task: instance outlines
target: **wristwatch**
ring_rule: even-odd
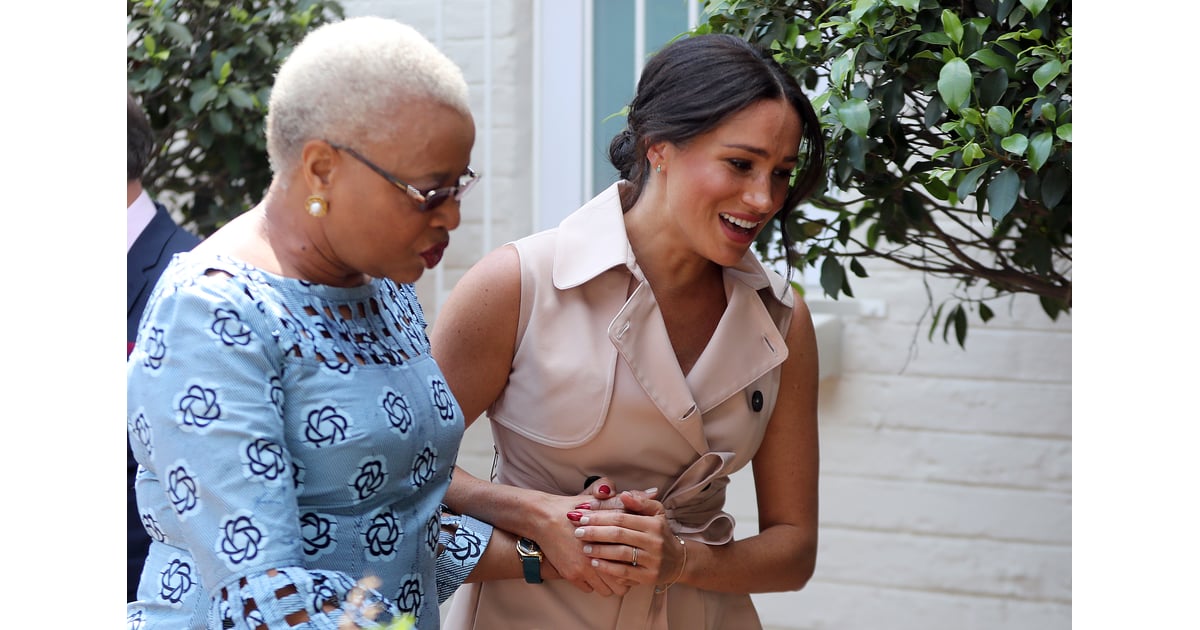
[[[538,584],[543,582],[540,573],[541,564],[543,557],[543,553],[535,542],[527,538],[522,537],[517,540],[516,547],[522,562],[524,574],[524,578],[527,583]]]

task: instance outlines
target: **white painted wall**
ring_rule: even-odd
[[[1017,299],[986,326],[973,323],[964,352],[954,342],[927,341],[923,277],[879,263],[865,264],[872,278],[855,280],[856,301],[827,304],[817,288],[809,293],[814,312],[838,311],[833,349],[822,362],[841,367],[823,381],[820,393],[822,459],[820,551],[815,577],[802,592],[755,595],[764,622],[775,630],[1069,629],[1072,598],[1071,319],[1050,322],[1033,299]],[[536,209],[546,181],[535,169],[535,155],[554,150],[563,128],[549,134],[535,125],[550,118],[534,107],[535,0],[344,0],[348,15],[374,14],[406,21],[421,30],[462,66],[471,88],[478,135],[472,163],[485,175],[479,188],[463,203],[463,221],[441,266],[417,285],[430,320],[454,283],[485,251],[532,232],[539,223]],[[460,462],[475,474],[488,475],[493,454],[486,419],[468,430]],[[739,537],[756,531],[752,482],[748,469],[734,479],[729,510],[737,516]],[[945,296],[951,285],[929,278],[936,296]],[[568,45],[572,37],[559,37],[555,47]]]

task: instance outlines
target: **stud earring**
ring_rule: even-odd
[[[325,216],[328,211],[328,203],[321,195],[311,195],[306,200],[306,206],[310,215],[319,218]]]
[[[662,165],[660,162],[656,167],[655,172],[657,173],[661,173],[662,171]]]

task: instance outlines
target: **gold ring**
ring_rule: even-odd
[[[633,557],[632,566],[637,566],[637,564],[638,548],[634,547],[633,548]]]

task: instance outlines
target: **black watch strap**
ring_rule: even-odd
[[[535,542],[526,538],[520,538],[517,543],[517,549],[522,562],[524,578],[527,583],[536,584],[542,583],[541,572],[542,553]]]

